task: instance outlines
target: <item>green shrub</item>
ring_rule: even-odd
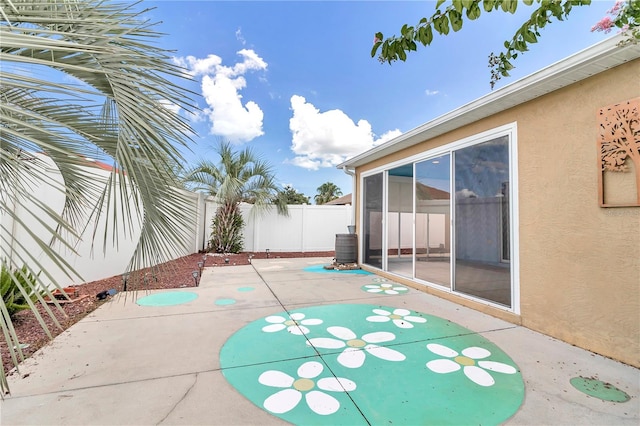
[[[19,269],[13,270],[13,274],[17,280],[12,279],[10,272],[3,264],[0,274],[0,292],[7,310],[12,319],[18,311],[29,308],[28,302],[24,295],[20,290],[19,285],[29,295],[32,301],[36,299],[36,291],[38,284],[37,277],[28,271],[26,265]]]

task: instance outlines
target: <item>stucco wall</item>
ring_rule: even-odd
[[[501,113],[397,153],[357,169],[358,174],[397,160],[509,123],[517,122],[519,194],[520,318],[449,294],[446,297],[582,347],[636,366],[640,366],[640,207],[600,208],[598,204],[598,181],[597,112],[599,108],[640,96],[640,60],[635,60]]]

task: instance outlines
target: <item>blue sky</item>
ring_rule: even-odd
[[[142,6],[156,8],[145,15],[153,22],[160,22],[156,29],[166,34],[158,43],[174,52],[174,61],[189,69],[195,80],[186,86],[201,96],[193,98],[203,113],[189,118],[197,133],[192,152],[184,153],[188,162],[193,163],[200,158],[215,158],[214,148],[220,139],[231,141],[240,149],[250,146],[273,166],[279,183],[289,185],[313,199],[318,186],[329,180],[339,186],[344,194],[351,193],[352,178],[334,167],[341,162],[490,92],[488,55],[499,50],[532,11],[522,4],[515,15],[494,12],[482,15],[478,21],[465,21],[462,30],[444,37],[436,36],[432,45],[409,54],[407,63],[381,64],[370,56],[374,33],[380,30],[386,36],[397,34],[404,23],[415,25],[421,17],[432,15],[436,1],[259,1],[145,1]],[[594,0],[591,6],[576,7],[566,22],[554,22],[544,29],[538,43],[516,60],[512,77],[499,81],[497,89],[610,36],[591,32],[591,28],[615,2]]]

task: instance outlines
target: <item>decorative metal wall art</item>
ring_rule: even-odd
[[[601,207],[623,207],[640,206],[640,98],[635,98],[627,101],[601,108],[598,112],[598,118],[599,134],[598,138],[599,156],[599,201]]]

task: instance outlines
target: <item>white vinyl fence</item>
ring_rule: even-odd
[[[28,233],[28,228],[45,241],[51,240],[51,233],[45,225],[52,226],[52,223],[40,223],[43,219],[37,207],[27,204],[23,206],[14,205],[14,212],[23,223],[19,223],[0,211],[0,256],[13,258],[18,264],[29,263],[27,253],[35,257],[52,277],[63,286],[97,280],[125,273],[140,233],[139,221],[134,221],[132,233],[125,236],[121,225],[117,237],[117,246],[113,241],[113,228],[107,228],[107,245],[103,248],[105,214],[98,219],[99,233],[92,242],[93,223],[87,228],[72,251],[58,247],[59,252],[82,278],[70,279],[44,255],[42,250]],[[250,205],[240,205],[246,224],[244,235],[244,251],[256,252],[268,249],[272,252],[297,251],[329,251],[335,249],[335,233],[347,233],[347,226],[352,223],[351,206],[329,206],[289,205],[289,217],[277,215],[275,208],[263,215],[255,217],[250,213]],[[212,220],[216,207],[211,199],[207,199],[201,194],[189,193],[195,207],[196,215],[193,220],[193,237],[191,246],[183,252],[173,253],[173,259],[205,249],[210,238]],[[36,156],[48,164],[47,172],[51,174],[51,184],[33,188],[33,193],[37,199],[58,213],[63,210],[64,194],[53,186],[62,184],[62,178],[50,159],[42,155]],[[109,171],[95,168],[95,172],[107,176]],[[40,277],[49,282],[43,273]]]
[[[288,205],[288,216],[279,215],[275,207],[260,215],[252,214],[250,204],[241,204],[241,211],[245,220],[244,239],[244,251],[251,252],[260,252],[268,249],[272,252],[291,252],[330,251],[335,249],[335,235],[348,232],[348,225],[352,225],[352,207],[336,205]],[[212,222],[217,206],[212,200],[208,199],[205,205],[205,215],[206,221],[201,228],[204,232],[203,239],[205,246],[210,237]]]

